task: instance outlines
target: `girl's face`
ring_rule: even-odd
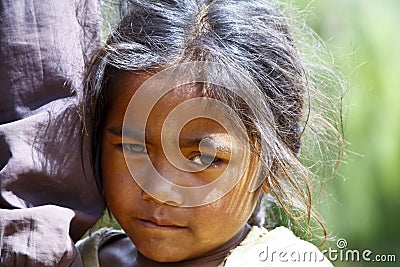
[[[256,159],[249,155],[245,174],[233,188],[230,192],[220,199],[209,204],[195,207],[180,207],[171,203],[181,203],[181,197],[165,186],[155,189],[164,196],[164,203],[145,193],[132,177],[126,163],[122,147],[129,152],[129,157],[133,159],[147,153],[156,169],[164,178],[177,185],[191,187],[205,184],[222,173],[230,159],[228,153],[217,153],[216,158],[207,169],[197,172],[191,172],[183,171],[171,165],[164,155],[161,140],[161,131],[164,120],[174,107],[186,100],[200,96],[198,90],[176,89],[164,95],[151,112],[146,125],[146,144],[142,145],[134,140],[123,143],[121,133],[125,112],[131,98],[139,87],[149,76],[123,72],[118,75],[115,89],[116,95],[105,119],[104,126],[102,133],[101,158],[104,191],[108,207],[139,251],[145,256],[158,262],[174,262],[199,257],[210,253],[223,245],[233,238],[245,225],[254,208],[259,195],[259,189],[253,192],[249,190],[251,181],[255,174]],[[181,149],[182,154],[195,164],[202,164],[205,159],[199,157],[199,143],[193,143],[193,140],[212,139],[217,147],[230,147],[230,137],[221,125],[209,119],[201,118],[190,121],[183,127],[179,137],[179,144],[185,144]]]

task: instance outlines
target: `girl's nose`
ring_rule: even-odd
[[[176,192],[172,189],[165,188],[160,188],[160,186],[156,186],[156,188],[150,191],[152,195],[151,195],[142,189],[142,198],[145,200],[150,200],[156,202],[160,204],[166,204],[174,206],[181,206],[183,203],[183,199],[178,192]]]
[[[145,175],[146,179],[143,179],[140,185],[142,189],[142,195],[143,199],[148,200],[152,200],[163,204],[167,204],[175,206],[182,206],[184,203],[184,198],[183,194],[179,191],[179,186],[169,181],[160,174],[157,170],[150,167],[147,170],[145,174],[143,172],[141,173]]]

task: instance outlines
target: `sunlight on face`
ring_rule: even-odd
[[[179,126],[179,137],[176,141],[166,138],[169,131],[162,128],[172,110],[184,102],[202,96],[198,90],[183,87],[175,89],[161,98],[149,114],[144,133],[139,132],[132,123],[127,136],[123,138],[123,121],[129,101],[144,80],[149,77],[126,72],[120,74],[116,88],[117,94],[107,115],[102,134],[102,170],[105,195],[109,209],[142,254],[157,261],[177,261],[198,257],[222,245],[234,236],[244,225],[251,214],[259,195],[259,190],[249,190],[257,169],[255,157],[249,154],[244,158],[234,159],[235,152],[240,150],[242,140],[226,131],[226,125],[203,117],[187,121],[183,127]],[[189,207],[179,207],[189,196],[176,189],[177,187],[196,188],[211,184],[226,172],[229,164],[239,169],[243,169],[244,175],[238,175],[236,171],[228,173],[227,177],[237,181],[229,192],[217,200],[204,205]],[[182,156],[185,169],[171,163],[165,152],[175,141],[178,148],[175,153]],[[138,184],[126,162],[134,162],[135,175],[141,176],[143,183]],[[160,183],[154,177],[153,167],[168,182]],[[142,116],[141,111],[139,107],[135,112],[136,116]],[[150,188],[152,194],[148,194],[144,187]],[[176,128],[171,120],[171,132]],[[149,157],[151,166],[145,162]],[[188,111],[180,113],[185,117]],[[157,197],[152,197],[155,191]],[[228,117],[223,114],[219,117]],[[144,139],[139,136],[144,135]]]

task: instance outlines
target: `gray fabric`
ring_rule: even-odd
[[[101,27],[101,0],[0,0],[0,247],[1,253],[0,266],[69,266],[74,262],[76,250],[71,241],[77,241],[102,213],[104,204],[93,179],[86,153],[84,157],[86,175],[83,171],[80,144],[80,135],[81,131],[77,111],[77,99],[82,90],[82,79],[85,65],[92,51],[100,45]],[[76,261],[73,265],[80,266]],[[47,240],[47,245],[42,243]]]
[[[103,246],[105,244],[112,239],[118,239],[128,237],[123,231],[107,228],[101,228],[84,239],[80,240],[76,245],[80,253],[82,264],[85,267],[100,267],[99,258],[99,251]]]
[[[15,223],[10,223],[1,227],[2,252],[1,266],[11,266],[15,267],[34,266],[82,266],[80,256],[68,234],[69,228],[69,223],[74,215],[72,210],[56,206],[43,206],[27,209],[17,209],[10,211],[0,210],[0,217],[4,216],[9,220],[11,220]]]

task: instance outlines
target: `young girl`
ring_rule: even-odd
[[[103,191],[108,208],[124,231],[101,229],[78,244],[85,266],[288,266],[332,266],[315,246],[298,238],[288,228],[278,227],[270,231],[262,227],[250,226],[262,206],[263,193],[272,196],[294,221],[305,219],[310,229],[313,221],[321,224],[311,205],[310,179],[313,175],[299,160],[301,138],[310,115],[303,116],[304,98],[310,95],[310,84],[288,27],[288,21],[267,1],[223,0],[151,1],[138,0],[125,2],[123,18],[103,49],[96,55],[88,73],[83,110],[92,148],[93,167],[100,187]]]

